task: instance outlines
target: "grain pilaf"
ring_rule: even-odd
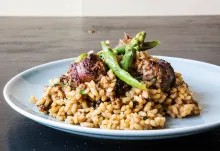
[[[200,109],[196,100],[194,100],[193,93],[183,79],[180,73],[174,72],[170,64],[165,61],[150,56],[147,51],[143,51],[140,48],[134,52],[133,62],[127,71],[131,77],[137,79],[138,85],[132,85],[121,77],[121,75],[117,76],[118,74],[103,58],[99,59],[97,54],[92,53],[71,64],[70,68],[67,73],[58,78],[53,79],[49,81],[49,86],[45,86],[43,97],[38,100],[33,96],[30,98],[31,102],[35,103],[39,109],[39,111],[65,122],[72,124],[76,124],[85,127],[108,129],[127,130],[141,130],[160,129],[165,127],[166,120],[166,116],[170,116],[173,118],[183,118],[187,116],[200,114]],[[115,55],[119,63],[122,59],[123,53]],[[119,69],[125,71],[125,68],[121,69],[124,65],[120,65]],[[147,88],[140,88],[137,86],[143,86]],[[124,89],[124,91],[120,91],[120,87]],[[127,34],[125,38],[130,38]],[[122,47],[129,44],[125,43]],[[131,39],[128,43],[132,43]]]

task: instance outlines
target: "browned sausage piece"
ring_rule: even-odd
[[[77,87],[80,83],[88,82],[92,80],[97,81],[99,80],[102,75],[106,75],[106,68],[103,62],[99,59],[97,55],[93,54],[89,54],[85,59],[79,62],[73,62],[70,67],[68,72],[68,76],[71,80],[72,84],[73,87]]]

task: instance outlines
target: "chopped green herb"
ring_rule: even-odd
[[[56,87],[57,86],[72,86],[70,84],[66,83],[62,84],[64,83],[61,83],[57,84],[59,83],[52,85]]]
[[[72,86],[68,83],[64,83],[66,84],[62,84],[65,86]]]
[[[152,78],[151,81],[154,82],[156,81],[156,78]]]
[[[84,53],[79,56],[77,58],[75,62],[79,62],[86,58],[87,57],[87,53]]]
[[[55,84],[52,86],[56,86],[54,87],[61,85],[59,84]]]
[[[88,93],[84,90],[80,90],[80,94],[86,94]]]

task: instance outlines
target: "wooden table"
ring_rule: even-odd
[[[119,38],[126,32],[132,35],[142,30],[147,31],[149,40],[159,39],[162,43],[158,48],[151,51],[152,54],[178,57],[198,60],[220,65],[220,16],[204,16],[202,17],[125,17],[113,18],[109,17],[101,18],[46,18],[0,17],[0,85],[1,91],[8,80],[20,72],[37,65],[55,60],[73,57],[78,55],[82,52],[92,50],[100,50],[100,40],[110,40],[113,44],[117,43]],[[200,134],[186,137],[156,141],[117,141],[96,139],[78,136],[58,131],[41,125],[28,119],[17,113],[5,103],[4,97],[0,94],[0,150],[3,151],[60,151],[77,150],[104,150],[106,151],[144,149],[145,150],[162,149],[166,148],[175,150],[181,147],[181,149],[190,147],[195,148],[203,148],[220,150],[220,128],[215,130]],[[97,31],[94,33],[87,33],[91,29]]]

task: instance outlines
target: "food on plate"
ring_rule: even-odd
[[[118,45],[112,49],[109,41],[101,41],[102,50],[97,53],[91,52],[82,54],[73,61],[66,73],[57,78],[49,80],[49,86],[45,86],[44,93],[41,99],[37,100],[33,95],[30,100],[37,105],[39,111],[65,122],[86,127],[107,129],[128,130],[141,130],[160,129],[165,127],[166,119],[167,115],[173,118],[183,118],[189,116],[200,114],[200,109],[197,101],[193,98],[193,93],[189,88],[188,84],[184,81],[180,73],[175,72],[171,64],[164,60],[149,55],[148,50],[157,46],[161,43],[157,40],[149,42],[145,42],[146,32],[140,32],[132,38],[126,34],[124,39],[120,40]]]
[[[106,70],[106,68],[103,62],[97,55],[93,54],[90,54],[86,56],[86,57],[79,61],[75,62],[73,62],[70,66],[68,73],[68,79],[72,82],[68,83],[74,87],[75,87],[79,86],[82,83],[89,82],[93,80],[94,81],[99,81],[101,77],[107,73]]]

